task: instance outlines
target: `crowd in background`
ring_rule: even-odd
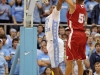
[[[15,25],[7,26],[7,32],[5,32],[4,27],[3,25],[0,25],[0,75],[8,74],[10,72],[11,66],[13,62],[14,56],[16,52],[16,47],[18,44],[20,40],[20,26],[17,26],[17,24],[25,25],[24,24],[24,5],[23,1],[25,0],[0,0],[0,23],[12,23]],[[86,55],[87,59],[85,60],[83,60],[84,74],[82,75],[100,75],[100,26],[96,26],[99,25],[100,25],[100,0],[85,0],[86,12],[87,10],[88,17],[87,24],[92,26],[90,26],[85,28],[85,31],[87,36],[86,51]],[[48,54],[48,52],[46,48],[47,41],[46,40],[44,28],[45,27],[41,24],[44,24],[45,20],[45,18],[49,15],[56,4],[57,2],[57,0],[47,0],[50,1],[46,4],[45,2],[45,4],[38,0],[36,3],[33,14],[34,22],[34,24],[38,24],[38,28],[37,41],[37,60],[39,68],[38,70],[40,75],[44,75],[51,74],[53,75],[52,69],[50,66],[50,60]],[[65,55],[66,53],[66,43],[69,33],[70,35],[70,30],[67,26],[66,12],[68,11],[68,4],[64,1],[62,5],[61,11],[60,14],[60,24],[66,24],[66,26],[60,26],[59,29],[59,36],[64,42],[64,43],[65,51],[64,49]],[[78,75],[78,68],[76,63],[74,60],[73,65],[72,75]],[[65,60],[61,63],[60,62],[60,67],[64,75],[66,64],[66,55],[64,57]],[[19,75],[19,70],[20,68],[19,63],[20,65],[19,59],[14,73],[15,75]],[[28,9],[29,2],[28,4],[28,1],[26,5],[26,9]],[[6,33],[8,34],[5,34]]]

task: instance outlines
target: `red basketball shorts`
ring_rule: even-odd
[[[80,60],[86,59],[85,51],[86,45],[86,35],[84,31],[78,31],[74,30],[76,31],[71,32],[68,39],[66,48],[66,52],[67,60],[75,60],[82,59]]]

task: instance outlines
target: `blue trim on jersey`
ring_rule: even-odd
[[[53,41],[54,51],[54,55],[55,67],[58,67],[59,63],[59,51],[58,38],[58,21],[54,21],[53,19],[52,25],[52,29]]]
[[[48,26],[49,19],[50,18],[46,19],[45,26],[45,32],[46,32],[50,31],[50,27],[49,29]]]

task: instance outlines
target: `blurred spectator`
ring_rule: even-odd
[[[91,32],[90,28],[86,28],[85,31],[88,31],[90,34]]]
[[[68,39],[69,33],[70,35],[70,30],[68,26],[66,29],[65,27],[65,33]]]
[[[34,17],[33,22],[36,24],[40,24],[41,22],[40,14],[40,10],[44,10],[42,9],[42,5],[41,1],[37,1],[35,6],[33,14],[33,19]]]
[[[86,51],[86,56],[88,56],[89,57],[92,53],[95,48],[93,42],[93,38],[94,37],[90,36],[87,38]]]
[[[84,71],[83,75],[93,75],[93,73],[91,69],[88,69],[84,70]]]
[[[0,75],[4,75],[8,74],[8,67],[6,61],[2,55],[0,55]]]
[[[97,34],[97,26],[95,25],[96,26],[92,26],[92,32],[96,32]]]
[[[1,38],[3,42],[3,46],[1,47],[4,49],[8,49],[12,47],[10,45],[6,43],[7,37],[6,35],[2,35],[0,38]]]
[[[100,43],[96,43],[95,48],[96,48],[96,52],[92,53],[90,57],[90,66],[93,71],[94,72],[95,72],[94,65],[96,62],[100,62]]]
[[[91,34],[87,31],[85,31],[87,39],[90,35]]]
[[[61,37],[65,34],[65,29],[62,25],[60,28],[59,26],[59,35],[61,35]],[[62,39],[63,38],[61,38],[61,39]]]
[[[18,31],[16,37],[20,39],[20,31]]]
[[[44,34],[43,39],[44,40],[46,40],[46,36]]]
[[[94,41],[95,45],[96,43],[100,43],[100,34],[98,33],[96,33],[94,37]]]
[[[3,42],[1,38],[0,41],[0,55],[4,56],[5,60],[10,60],[10,55],[8,50],[7,49],[3,49],[2,46],[3,46]]]
[[[14,25],[18,25],[16,24],[21,23],[23,26],[24,22],[24,18],[23,20],[24,16],[24,6],[22,2],[22,0],[15,0],[15,3],[12,7],[12,17]],[[19,31],[20,30],[19,26],[13,26],[15,29]]]
[[[42,39],[41,37],[38,37],[37,42],[37,48],[40,49],[41,48],[41,44],[40,46]]]
[[[10,18],[11,12],[10,14],[11,10],[10,6],[6,4],[6,0],[1,0],[0,9],[0,23],[9,23],[10,21],[9,22]]]
[[[8,0],[8,4],[11,6],[13,6],[15,2],[15,0]]]
[[[68,5],[65,1],[62,3],[62,7],[60,13],[60,20],[61,24],[64,23],[68,22],[67,21],[66,14],[65,14],[68,10]]]
[[[10,35],[7,35],[8,40],[8,44],[12,46],[12,41],[15,37],[16,39],[16,33],[17,31],[15,29],[11,28],[10,31]]]
[[[1,25],[0,27],[0,36],[4,35],[5,34],[4,29]]]
[[[15,0],[7,0],[9,5],[12,6],[15,4]],[[21,1],[23,2],[24,0]]]
[[[50,66],[46,67],[46,68],[42,74],[40,75],[54,75],[51,67]]]
[[[84,71],[83,75],[89,75],[89,70],[84,70]]]
[[[91,19],[92,15],[91,14],[94,7],[94,6],[98,4],[99,3],[94,0],[91,0],[86,3],[86,8],[88,15],[88,20],[87,24],[92,24]]]
[[[100,75],[100,62],[96,62],[94,66],[95,68],[95,70],[94,75]]]
[[[41,47],[47,44],[46,40],[42,40],[40,46],[41,44]]]
[[[50,59],[48,55],[48,52],[46,46],[42,46],[42,51],[43,51],[38,57],[38,61],[39,69],[39,73],[42,74],[47,66],[50,66]]]
[[[49,15],[50,15],[50,11],[52,6],[52,0],[48,0],[48,3],[42,3],[42,6],[44,13],[41,15],[42,19],[43,24],[45,22],[45,18]]]
[[[44,38],[42,37],[46,34],[43,32],[44,27],[43,29],[43,25],[38,25],[38,37]]]
[[[95,5],[92,12],[92,25],[99,24],[100,24],[100,4],[100,0],[98,2],[99,4]]]
[[[98,27],[97,32],[98,33],[100,34],[100,27]]]
[[[12,48],[9,49],[9,50],[11,61],[9,65],[9,67],[10,69],[13,62],[15,53],[16,53],[16,48],[18,44],[18,39],[16,37],[14,40],[13,38],[12,44]],[[18,65],[17,63],[16,68],[14,74],[19,74],[19,70],[16,69],[18,69]]]

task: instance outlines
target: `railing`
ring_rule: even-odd
[[[5,34],[7,30],[7,26],[15,25],[12,23],[0,23],[0,25],[3,25],[5,30]],[[67,26],[67,24],[60,24],[60,26]],[[34,26],[38,26],[40,24],[34,24]],[[87,27],[92,27],[92,25],[87,25]],[[22,24],[18,24],[14,26],[21,25],[22,25]],[[41,24],[44,26],[46,24]],[[96,26],[100,26],[100,25],[96,25]]]

